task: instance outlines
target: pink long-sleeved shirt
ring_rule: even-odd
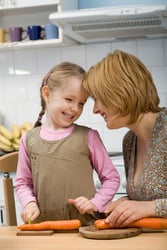
[[[89,128],[88,133],[88,146],[90,153],[90,159],[92,163],[93,169],[97,172],[99,179],[101,183],[101,186],[94,196],[91,200],[95,205],[99,211],[104,211],[106,206],[108,202],[112,200],[115,194],[119,187],[120,182],[120,178],[118,173],[111,160],[109,157],[104,145],[97,131]],[[16,190],[18,198],[23,208],[30,202],[35,201],[36,203],[36,198],[33,192],[33,185],[31,169],[26,144],[26,134],[24,134],[21,139],[20,144],[18,164],[17,168],[16,177]],[[49,140],[59,140],[68,136],[71,134],[75,125],[61,131],[52,131],[47,129],[43,126],[41,126],[40,135],[42,139]]]

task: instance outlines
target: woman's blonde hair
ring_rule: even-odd
[[[46,105],[45,101],[42,95],[42,90],[43,86],[47,85],[50,91],[54,91],[57,88],[61,86],[68,77],[74,76],[81,80],[82,82],[85,71],[83,68],[76,64],[69,62],[63,62],[55,66],[47,73],[43,79],[42,84],[40,88],[41,106],[41,110],[38,116],[38,118],[34,125],[34,127],[41,126],[42,123],[41,122],[42,118],[45,113]]]
[[[129,124],[136,122],[140,114],[151,111],[152,112],[157,112],[162,109],[158,106],[160,101],[158,95],[154,82],[150,73],[142,62],[137,58],[133,55],[126,53],[122,51],[117,50],[112,53],[108,54],[104,59],[95,65],[91,67],[84,77],[83,85],[85,89],[95,100],[99,100],[103,106],[112,111],[118,110],[116,116],[125,116],[130,114]]]

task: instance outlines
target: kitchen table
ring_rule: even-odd
[[[16,236],[17,228],[14,226],[0,226],[0,249],[3,250],[53,250],[97,250],[141,250],[167,250],[167,231],[153,232],[145,232],[137,236],[123,239],[98,240],[92,239],[83,238],[79,233],[55,233],[51,235],[47,236]]]

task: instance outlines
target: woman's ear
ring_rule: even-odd
[[[46,103],[48,100],[49,94],[49,90],[47,85],[45,86],[43,86],[42,89],[42,96],[44,99]]]

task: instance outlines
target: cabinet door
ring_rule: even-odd
[[[8,0],[0,0],[0,9],[2,9],[7,8],[7,4]]]
[[[8,1],[8,8],[13,8],[26,7],[41,6],[53,4],[56,5],[54,4],[59,4],[60,0],[0,0],[1,1]]]

